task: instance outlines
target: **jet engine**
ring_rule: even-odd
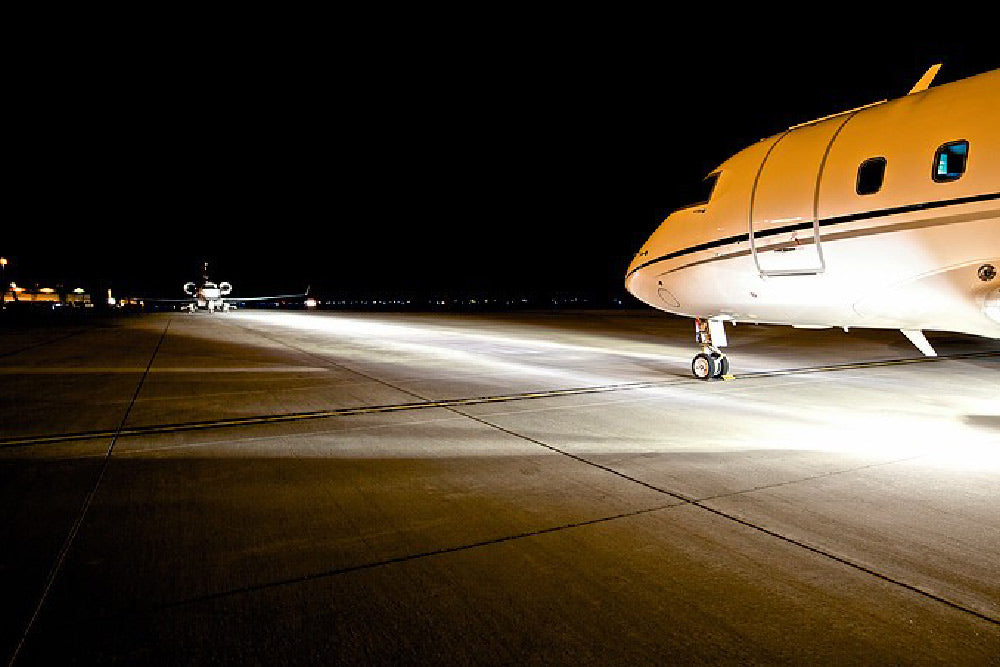
[[[183,287],[184,292],[190,296],[196,296],[196,286],[194,282],[186,282]]]
[[[224,296],[230,294],[232,290],[232,285],[228,282],[219,282],[220,295]]]

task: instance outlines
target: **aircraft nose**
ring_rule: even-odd
[[[627,268],[625,275],[625,286],[627,291],[634,294],[634,283],[636,276],[636,272],[640,270],[649,259],[649,249],[644,245],[634,256]]]
[[[628,267],[628,273],[630,273],[643,264],[649,258],[649,249],[644,244],[634,256]]]

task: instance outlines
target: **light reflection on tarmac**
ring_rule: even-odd
[[[894,363],[920,357],[900,333],[737,326],[728,333],[735,381],[703,383],[688,377],[694,347],[690,322],[643,311],[474,314],[240,313],[147,315],[62,338],[48,332],[0,334],[0,581],[4,591],[0,649],[18,662],[402,662],[922,662],[995,663],[1000,639],[1000,359],[1000,342],[947,334],[928,335],[944,360]]]

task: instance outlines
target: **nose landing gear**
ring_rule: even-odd
[[[713,379],[718,379],[728,374],[729,368],[729,361],[726,356],[718,352],[713,352],[709,353],[700,353],[695,356],[692,362],[692,373],[696,378],[704,380]]]
[[[692,373],[696,378],[704,380],[719,379],[729,375],[730,364],[728,358],[717,348],[726,346],[727,342],[723,320],[709,320],[695,319],[696,341],[702,346],[703,352],[698,354],[693,358],[691,366]]]

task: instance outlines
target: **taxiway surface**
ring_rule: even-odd
[[[802,662],[999,664],[1000,648],[1000,341],[930,333],[942,359],[922,361],[899,332],[794,331],[790,328],[739,326],[729,332],[735,380],[705,383],[690,378],[692,323],[645,311],[488,314],[245,313],[150,315],[60,329],[0,331],[0,652],[17,664],[65,662],[225,663],[745,663]]]

